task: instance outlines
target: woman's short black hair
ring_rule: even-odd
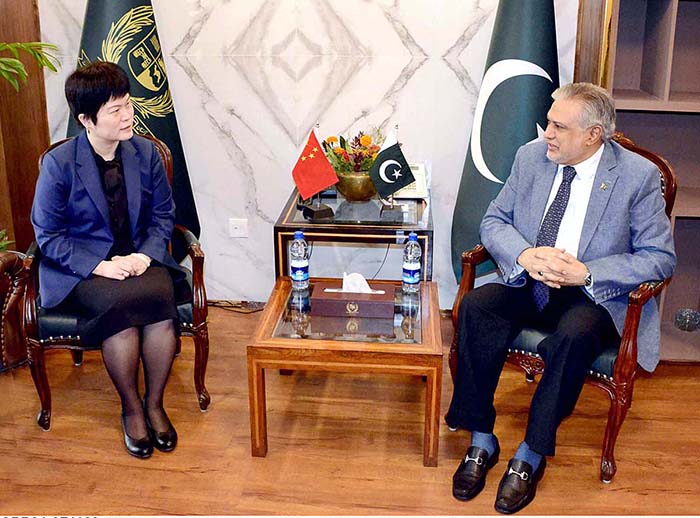
[[[114,63],[100,61],[96,61],[79,68],[68,77],[65,84],[65,94],[72,116],[80,123],[78,116],[84,114],[96,123],[98,110],[112,98],[121,98],[130,92],[130,85],[128,77],[123,69]]]

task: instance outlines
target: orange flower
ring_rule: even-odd
[[[365,171],[369,170],[376,157],[384,138],[378,128],[374,128],[368,135],[361,131],[350,139],[344,138],[341,134],[329,136],[322,142],[323,151],[336,172]]]

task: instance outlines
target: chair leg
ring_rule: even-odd
[[[81,366],[81,365],[83,361],[83,351],[77,350],[71,350],[72,359],[74,364],[74,366]]]
[[[46,372],[43,347],[39,344],[32,341],[28,347],[28,359],[31,373],[41,404],[41,409],[37,417],[37,424],[45,431],[50,430],[51,412],[51,394]]]
[[[628,390],[619,387],[611,399],[611,403],[608,418],[603,444],[603,448],[601,460],[601,469],[600,478],[603,483],[610,483],[615,475],[617,469],[614,457],[614,450],[617,438],[623,422],[630,406],[630,397],[628,397],[628,391],[631,395],[631,386]]]
[[[210,396],[204,384],[205,375],[208,361],[209,345],[208,328],[205,323],[194,335],[195,355],[194,382],[201,412],[207,410],[211,400]]]

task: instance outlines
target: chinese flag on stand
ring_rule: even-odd
[[[304,200],[338,182],[338,178],[333,168],[324,153],[313,129],[292,172],[293,179],[301,196]]]

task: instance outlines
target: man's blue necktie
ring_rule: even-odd
[[[571,188],[571,184],[576,174],[575,168],[566,165],[563,169],[563,179],[558,191],[545,216],[541,225],[537,238],[536,247],[548,246],[553,248],[555,245],[560,225],[569,200]],[[533,299],[539,311],[543,311],[542,310],[549,300],[549,287],[540,281],[534,281],[532,288]]]

